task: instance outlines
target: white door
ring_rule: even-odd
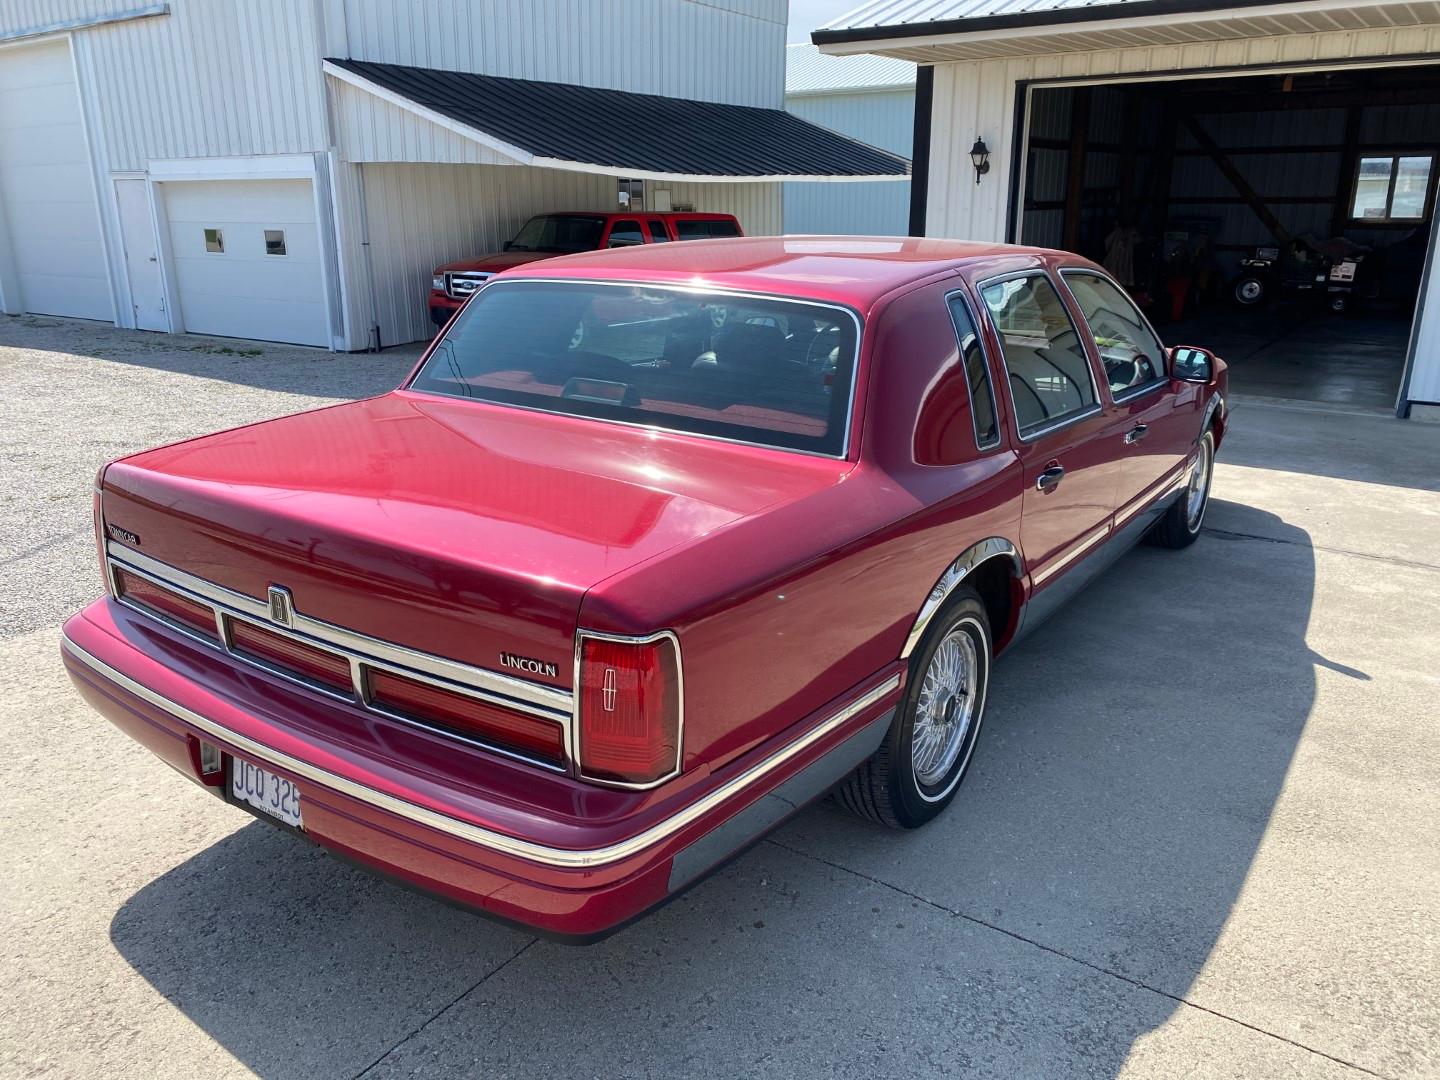
[[[29,312],[113,321],[113,309],[88,151],[68,43],[55,43],[0,50],[0,197],[9,234],[21,308]]]
[[[134,178],[115,179],[115,184],[125,258],[136,329],[166,332],[170,328],[166,315],[162,279],[146,180]]]
[[[168,181],[161,186],[169,239],[179,320],[185,332],[324,346],[330,345],[321,254],[311,182],[307,180]]]

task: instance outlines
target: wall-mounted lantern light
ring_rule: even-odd
[[[976,176],[976,184],[980,184],[980,178],[990,170],[989,160],[990,152],[982,138],[977,137],[970,153]]]

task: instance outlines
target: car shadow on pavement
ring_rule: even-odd
[[[952,808],[924,830],[888,833],[820,803],[693,891],[602,944],[580,950],[544,943],[380,881],[260,823],[248,825],[145,886],[114,914],[110,939],[128,962],[193,1023],[259,1075],[355,1075],[383,1058],[377,1071],[483,1075],[586,1074],[916,1074],[969,1068],[997,1075],[1115,1075],[1143,1036],[1171,1020],[1207,963],[1248,876],[1315,698],[1315,655],[1305,642],[1316,572],[1308,534],[1275,518],[1266,531],[1280,542],[1207,535],[1184,553],[1142,547],[1125,556],[1052,620],[997,662],[977,762]],[[1210,1047],[1238,1038],[1282,1045],[1232,1025]]]

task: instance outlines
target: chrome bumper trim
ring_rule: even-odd
[[[539,844],[500,833],[396,797],[351,780],[253,740],[163,696],[97,658],[67,637],[62,636],[62,647],[70,657],[126,691],[247,756],[407,820],[490,850],[545,865],[567,869],[589,869],[623,860],[665,840],[758,781],[898,688],[901,676],[894,674],[767,758],[665,820],[632,837],[604,847],[584,849],[565,849]]]

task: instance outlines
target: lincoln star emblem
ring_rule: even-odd
[[[617,673],[615,668],[606,668],[602,688],[602,704],[605,712],[614,712],[617,694]]]
[[[294,610],[292,597],[290,592],[286,587],[271,585],[268,591],[268,616],[271,622],[287,628],[293,628]]]

